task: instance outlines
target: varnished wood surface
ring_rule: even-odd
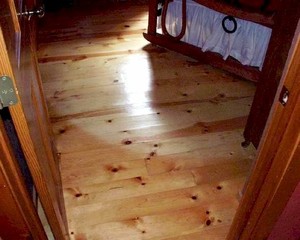
[[[11,148],[10,141],[7,136],[5,130],[2,120],[0,120],[0,161],[0,184],[1,188],[0,213],[0,221],[1,225],[0,232],[0,238],[7,239],[27,239],[31,237],[35,239],[46,239],[46,236],[32,200],[32,196],[28,192],[22,175],[20,171],[18,163],[14,156],[13,152]]]
[[[245,139],[249,140],[257,147],[259,144],[268,119],[273,102],[282,76],[284,67],[287,60],[289,51],[290,51],[293,38],[298,25],[299,25],[300,13],[300,2],[296,0],[281,1],[281,11],[278,12],[274,18],[275,23],[266,56],[260,79],[261,83],[258,86],[248,120],[244,133]],[[286,19],[290,19],[287,24]]]
[[[96,5],[84,8],[63,9],[58,12],[48,14],[40,26],[39,60],[46,97],[61,159],[61,173],[71,238],[76,240],[91,239],[116,240],[121,239],[136,240],[134,239],[170,240],[197,239],[220,240],[225,238],[238,205],[240,192],[248,175],[255,153],[253,148],[244,149],[239,146],[242,140],[242,131],[245,124],[255,90],[254,84],[237,78],[227,73],[172,52],[151,45],[141,36],[147,25],[147,5],[120,2],[102,7]],[[53,21],[54,15],[57,21]]]
[[[61,189],[59,167],[55,161],[51,143],[50,121],[47,120],[47,115],[41,87],[39,72],[37,68],[36,53],[32,50],[35,48],[32,44],[32,37],[30,25],[31,22],[24,18],[18,18],[15,5],[15,1],[11,0],[1,2],[5,7],[1,8],[0,29],[0,74],[10,76],[16,89],[18,100],[17,104],[9,107],[10,113],[23,151],[36,188],[55,236],[59,239],[65,238],[67,232],[64,220],[63,194]],[[34,228],[35,222],[31,222]],[[22,1],[17,2],[22,5]],[[19,22],[15,22],[16,18]]]
[[[27,193],[28,192],[24,192],[25,189],[24,182],[20,183],[20,172],[10,171],[12,166],[15,167],[14,165],[15,163],[11,156],[12,154],[5,131],[4,126],[2,120],[0,120],[0,161],[0,188],[1,192],[0,205],[0,222],[1,226],[0,231],[0,239],[27,239],[30,235],[30,230],[28,225],[20,207],[20,205],[16,198],[14,188],[18,188],[21,184],[21,189],[22,189],[25,194],[24,198],[29,201]],[[19,181],[13,181],[17,178]],[[17,185],[13,186],[12,182]],[[31,202],[31,208],[33,205]],[[30,216],[32,213],[30,211]],[[35,235],[39,237],[41,236]]]
[[[300,87],[299,82],[300,67],[299,63],[300,57],[300,27],[298,25],[289,54],[288,60],[285,65],[283,72],[283,77],[279,84],[286,86],[289,91],[289,98],[287,103],[284,107],[279,101],[274,101],[271,111],[271,118],[269,118],[262,142],[261,149],[258,155],[251,178],[242,201],[230,232],[230,239],[266,239],[271,231],[293,192],[300,180],[297,170],[299,168],[300,124],[300,109],[299,105],[300,99]],[[276,95],[278,99],[281,91],[282,90],[278,89]]]
[[[212,52],[203,52],[201,48],[192,45],[185,42],[179,41],[170,41],[170,39],[164,35],[158,33],[154,35],[147,34],[143,34],[145,38],[152,43],[183,54],[193,58],[202,62],[208,63],[211,65],[222,69],[254,82],[259,81],[260,77],[260,72],[258,68],[249,66],[242,65],[241,63],[233,58],[229,57],[228,59],[224,60],[220,54]]]
[[[150,0],[148,8],[149,13],[148,16],[148,28],[147,33],[144,33],[144,37],[151,43],[188,56],[193,58],[199,61],[204,62],[232,73],[240,77],[256,82],[260,81],[260,72],[258,68],[244,65],[235,59],[233,58],[223,59],[220,54],[209,52],[203,52],[201,48],[192,45],[182,41],[179,41],[180,37],[178,34],[177,38],[171,38],[167,34],[161,34],[156,31],[158,21],[157,14],[157,10],[159,7],[159,0]],[[266,17],[268,16],[263,15],[261,11],[256,13],[248,10],[241,5],[234,1],[231,1],[230,4],[223,1],[213,0],[193,0],[196,2],[221,13],[264,25],[271,26],[273,21],[273,16]],[[166,29],[164,29],[165,25],[165,11],[163,11],[161,19],[162,31],[165,33]],[[259,10],[262,7],[257,6]],[[264,3],[270,4],[268,1]],[[187,26],[183,26],[184,29]],[[252,139],[246,139],[250,141]]]
[[[9,185],[7,181],[4,176],[2,163],[0,163],[0,187],[1,191],[0,206],[0,213],[1,219],[0,218],[1,227],[0,232],[1,236],[0,239],[14,239],[28,239],[30,236],[30,232],[26,224],[15,200]],[[2,161],[2,155],[1,158]]]
[[[269,12],[269,16],[261,11],[261,6],[257,8],[260,9],[255,12],[248,9],[244,7],[243,9],[241,5],[238,7],[234,6],[234,4],[229,5],[231,4],[226,3],[226,1],[206,0],[193,0],[204,6],[227,15],[233,16],[240,19],[257,23],[261,25],[264,25],[268,27],[272,27],[274,23],[272,16]]]

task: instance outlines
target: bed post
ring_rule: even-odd
[[[255,147],[258,147],[273,103],[280,80],[283,74],[283,71],[294,36],[300,16],[300,0],[290,0],[288,1],[281,1],[282,6],[275,17],[273,30],[263,68],[260,77],[254,99],[247,122],[246,127],[244,132],[245,144],[252,142]]]
[[[157,23],[157,17],[158,1],[160,0],[149,0],[149,12],[148,25],[148,29],[147,33],[150,35],[156,35]]]

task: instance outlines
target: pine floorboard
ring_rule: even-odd
[[[61,172],[70,237],[75,240],[138,240],[142,239],[157,240],[221,240],[225,238],[238,205],[241,192],[255,158],[255,149],[251,146],[245,149],[240,146],[243,131],[254,95],[255,85],[226,72],[178,54],[150,44],[141,36],[147,27],[147,5],[141,1],[86,1],[75,1],[75,6],[48,13],[39,26],[38,58],[44,89],[60,159]]]

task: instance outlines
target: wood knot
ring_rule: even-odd
[[[196,200],[198,199],[198,196],[197,195],[193,195],[191,198],[191,199]]]
[[[209,129],[206,125],[203,129],[204,134],[205,133],[208,133],[209,131]]]
[[[62,134],[66,132],[66,129],[59,129],[59,133]]]
[[[206,223],[205,221],[206,226],[210,226],[212,222],[211,221],[209,218],[207,221],[206,219]]]
[[[82,193],[78,193],[74,195],[76,196],[75,197],[79,198],[80,197],[84,195]]]
[[[218,189],[216,190],[221,190],[223,187],[219,185],[220,186],[215,187]]]
[[[128,145],[132,144],[132,141],[130,140],[125,140],[124,139],[123,144]]]
[[[123,170],[127,169],[125,168],[121,165],[117,166],[112,165],[109,165],[105,166],[106,170],[113,173],[116,173],[122,170]]]
[[[138,216],[133,218],[132,217],[132,221],[139,221],[140,219]]]
[[[156,155],[156,153],[157,152],[154,151],[150,152],[149,156],[150,154],[150,157],[152,157]]]
[[[85,55],[80,55],[82,56],[78,56],[72,59],[73,62],[80,61],[85,59],[88,57]]]

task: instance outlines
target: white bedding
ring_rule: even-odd
[[[226,33],[222,27],[222,21],[225,15],[205,7],[191,0],[187,0],[187,26],[185,35],[181,40],[199,47],[204,51],[210,51],[220,53],[225,61],[230,56],[236,59],[244,65],[247,65],[262,68],[266,52],[272,31],[270,28],[251,22],[236,18],[237,24],[237,31],[231,34]],[[175,0],[169,4],[166,22],[168,32],[173,35],[178,35],[181,30],[182,14],[181,6],[182,7],[181,0]],[[226,25],[228,29],[232,29],[231,22],[226,20]],[[160,19],[159,21],[158,28],[160,28]]]

